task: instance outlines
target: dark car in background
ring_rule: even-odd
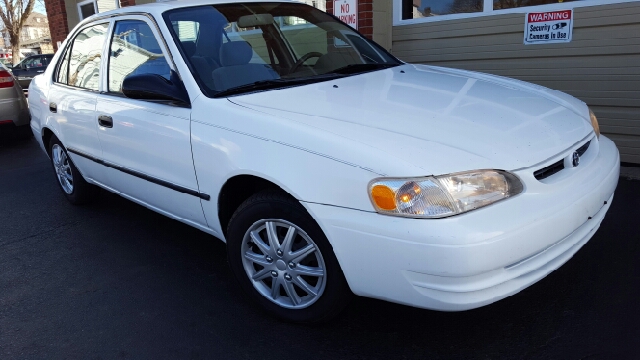
[[[44,72],[51,60],[54,54],[41,54],[29,56],[21,61],[21,62],[10,68],[14,75],[17,79],[19,84],[23,89],[27,90],[32,79],[34,77]]]

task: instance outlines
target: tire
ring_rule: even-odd
[[[319,226],[298,201],[280,192],[268,191],[255,194],[241,204],[230,219],[227,230],[227,252],[229,264],[241,287],[249,296],[271,314],[285,320],[298,323],[314,323],[325,322],[336,316],[348,303],[352,294],[329,242]],[[277,244],[271,241],[278,238]],[[271,229],[271,238],[267,235]]]
[[[93,201],[97,192],[97,187],[86,182],[82,175],[75,166],[68,154],[66,149],[56,136],[52,136],[49,143],[49,151],[51,162],[58,185],[69,202],[75,205],[85,204]]]

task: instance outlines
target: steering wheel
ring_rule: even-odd
[[[289,72],[287,73],[291,74],[297,71],[299,67],[312,57],[318,57],[318,58],[325,55],[319,52],[309,52],[301,57],[295,64],[293,64]]]

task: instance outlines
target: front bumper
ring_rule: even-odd
[[[331,243],[352,291],[356,294],[429,309],[455,311],[470,309],[486,305],[516,293],[538,281],[572,257],[595,233],[610,206],[619,175],[619,156],[616,146],[603,135],[584,156],[584,163],[545,183],[530,179],[531,169],[515,171],[525,182],[525,191],[518,196],[472,212],[444,219],[411,219],[381,215],[375,213],[310,203],[303,203],[321,226]]]

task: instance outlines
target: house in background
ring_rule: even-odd
[[[22,56],[26,56],[34,54],[40,54],[53,53],[54,51],[51,41],[48,19],[46,15],[36,12],[32,12],[23,26],[20,36],[20,51]],[[5,29],[0,30],[2,37],[2,53],[5,54],[11,52],[11,44],[8,33]]]

